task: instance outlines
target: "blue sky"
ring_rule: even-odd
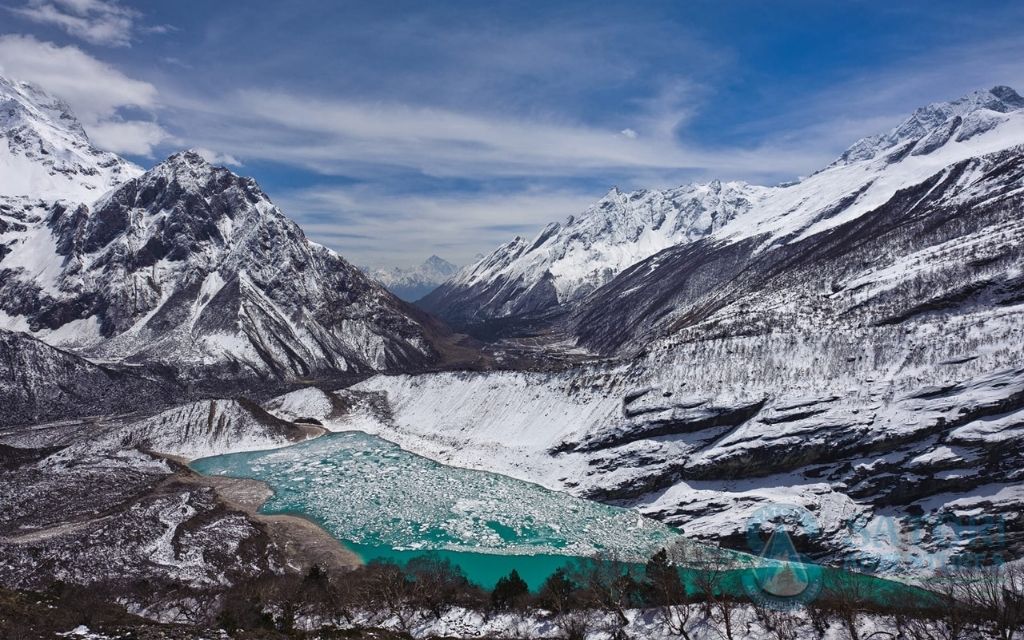
[[[859,138],[891,127],[917,106],[999,84],[1024,87],[1024,4],[1011,2],[590,2],[113,2],[109,0],[9,0],[0,11],[0,68],[11,77],[35,81],[71,102],[96,142],[148,167],[178,149],[193,147],[242,174],[252,175],[310,237],[338,250],[358,264],[411,265],[434,253],[461,264],[518,234],[532,235],[546,222],[577,213],[615,185],[625,189],[668,186],[715,177],[770,184],[811,173]]]

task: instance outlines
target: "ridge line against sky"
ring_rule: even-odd
[[[640,10],[628,3],[442,3],[254,2],[244,3],[132,3],[109,0],[17,0],[0,9],[0,74],[37,83],[71,103],[95,143],[148,167],[179,148],[197,148],[210,160],[256,178],[274,201],[312,237],[359,264],[414,266],[433,253],[461,264],[519,234],[530,237],[546,223],[580,212],[614,185],[625,189],[666,187],[711,178],[773,184],[819,169],[859,138],[888,129],[918,106],[998,84],[1024,87],[1024,7],[1013,3],[975,3],[967,14],[960,3],[773,3],[649,2]]]

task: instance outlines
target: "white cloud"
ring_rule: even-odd
[[[794,175],[808,168],[808,158],[792,148],[776,154],[773,149],[712,149],[681,143],[669,130],[684,117],[679,113],[639,114],[632,138],[619,130],[547,117],[526,118],[494,112],[472,112],[397,103],[371,103],[343,98],[319,99],[304,95],[258,89],[206,101],[175,96],[177,106],[196,115],[185,127],[192,143],[241,157],[287,163],[325,174],[372,177],[391,170],[415,171],[429,176],[462,178],[592,176],[599,172],[626,177],[638,174],[660,174],[671,183],[696,172],[750,177]]]
[[[6,73],[17,78],[34,82],[67,100],[81,117],[97,115],[107,116],[120,106],[152,107],[156,105],[158,91],[152,84],[130,78],[120,71],[73,46],[58,46],[52,43],[37,40],[32,36],[6,35],[0,37],[0,61]]]
[[[97,146],[119,153],[150,155],[154,146],[171,137],[157,124],[149,120],[124,119],[119,111],[126,107],[151,112],[159,106],[157,90],[152,84],[128,77],[120,71],[73,46],[62,47],[27,36],[17,35],[0,36],[0,63],[4,74],[16,79],[30,81],[68,102]]]
[[[220,153],[204,147],[196,147],[193,150],[209,163],[217,165],[240,167],[244,164],[233,156],[229,154]]]
[[[399,158],[425,172],[443,175],[456,175],[470,165],[498,173],[526,173],[549,170],[552,165],[601,166],[657,166],[684,165],[689,159],[667,140],[640,146],[614,132],[572,123],[522,119],[494,114],[476,114],[444,109],[396,104],[370,104],[344,100],[320,100],[259,90],[242,93],[241,101],[249,113],[286,130],[316,132],[327,143],[351,144],[366,161],[389,163]]]
[[[625,128],[620,133],[624,136],[631,139],[635,139],[638,137],[638,133],[634,130],[630,128]]]
[[[72,36],[93,44],[107,46],[130,46],[135,21],[140,16],[139,12],[111,0],[28,0],[27,4],[11,9],[14,13],[34,22],[56,26]]]
[[[142,156],[151,156],[155,146],[168,139],[167,133],[156,123],[144,121],[134,121],[106,120],[88,125],[87,132],[92,140],[98,147],[120,153],[130,154]]]
[[[603,194],[565,189],[530,188],[512,192],[499,192],[396,195],[378,187],[316,187],[277,195],[273,200],[289,215],[297,219],[310,238],[337,250],[355,263],[385,266],[415,266],[433,252],[459,264],[467,264],[477,253],[486,252],[518,235],[531,238],[547,223],[578,213]]]

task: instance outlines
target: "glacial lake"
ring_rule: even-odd
[[[677,530],[628,510],[581,499],[497,474],[447,466],[408,452],[378,437],[359,432],[332,433],[282,449],[230,454],[195,460],[190,466],[200,473],[262,480],[273,490],[273,496],[260,508],[263,514],[297,514],[311,519],[367,562],[379,559],[401,562],[428,553],[452,560],[472,582],[491,589],[499,578],[516,569],[533,590],[557,568],[602,552],[639,563],[680,535]]]

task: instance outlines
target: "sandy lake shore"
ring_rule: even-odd
[[[362,564],[362,559],[314,522],[304,517],[295,515],[269,515],[259,513],[259,509],[273,494],[270,488],[262,481],[221,476],[206,476],[198,473],[187,466],[188,461],[181,457],[164,455],[163,457],[173,462],[175,467],[173,481],[212,488],[225,507],[242,512],[263,527],[272,541],[280,547],[288,566],[299,572],[306,572],[312,566],[317,565],[330,571],[345,570]]]

